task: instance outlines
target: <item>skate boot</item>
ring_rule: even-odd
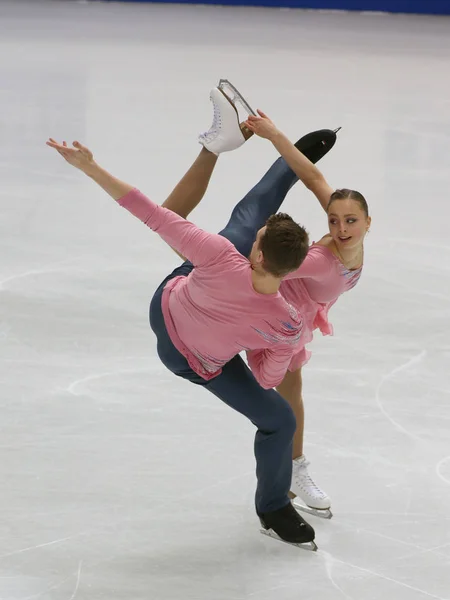
[[[214,107],[214,116],[212,125],[208,131],[199,135],[198,142],[208,150],[216,155],[237,149],[244,144],[247,139],[253,134],[240,120],[237,103],[241,103],[247,115],[241,120],[244,122],[249,114],[255,114],[251,108],[235,87],[226,80],[220,79],[218,87],[212,89],[210,93],[210,98]]]
[[[309,464],[304,455],[293,460],[293,467],[291,491],[296,497],[293,501],[293,506],[298,510],[323,518],[328,519],[332,519],[331,506],[331,501],[327,494],[320,489],[314,482],[309,474],[308,469]]]
[[[339,128],[333,131],[328,129],[318,130],[307,134],[297,141],[295,145],[311,162],[315,164],[331,150],[336,142],[337,138],[337,132],[342,128]]]
[[[276,539],[306,550],[317,551],[317,546],[314,541],[315,535],[314,529],[300,516],[290,502],[286,506],[276,511],[258,514],[262,526],[261,533]]]

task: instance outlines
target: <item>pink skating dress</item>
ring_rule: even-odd
[[[363,267],[355,270],[348,270],[328,247],[313,243],[309,250],[306,258],[298,270],[286,276],[281,285],[280,291],[287,301],[302,313],[303,318],[302,343],[303,347],[295,352],[289,366],[289,371],[294,371],[306,364],[312,353],[305,346],[312,341],[314,329],[319,329],[323,335],[333,335],[333,328],[328,319],[328,311],[342,293],[351,289],[358,283]]]

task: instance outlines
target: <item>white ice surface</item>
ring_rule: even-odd
[[[450,598],[450,411],[449,402],[450,316],[450,18],[319,13],[296,11],[103,3],[5,0],[0,3],[0,426],[0,599],[5,600],[180,600],[338,600],[421,600]],[[320,165],[332,185],[358,188],[368,197],[373,217],[362,281],[330,311],[336,337],[315,340],[313,358],[304,373],[307,417],[306,448],[315,480],[332,496],[335,518],[329,522],[309,518],[316,528],[319,553],[309,554],[260,536],[253,506],[254,483],[253,426],[207,393],[172,376],[158,361],[146,314],[153,290],[178,261],[159,239],[44,145],[48,136],[87,143],[105,167],[161,202],[197,154],[196,134],[208,128],[213,115],[207,94],[220,77],[227,77],[241,89],[251,103],[263,109],[294,139],[314,128],[344,126],[336,146]],[[221,159],[206,198],[191,218],[212,232],[223,226],[235,202],[253,185],[277,155],[267,141],[253,138],[245,147]],[[306,224],[315,240],[326,231],[326,219],[312,196],[297,185],[283,207]]]

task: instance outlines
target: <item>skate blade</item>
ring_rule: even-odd
[[[224,91],[224,90],[218,87],[219,90],[228,102],[233,108],[236,114],[237,121],[239,125],[240,129],[245,141],[246,141],[255,134],[252,131],[248,129],[244,123],[240,123],[240,117],[239,112],[234,102]]]
[[[218,89],[224,93],[230,101],[236,108],[236,102],[239,102],[244,109],[248,115],[252,115],[256,116],[256,113],[242,95],[233,84],[232,84],[226,79],[220,79],[218,86],[217,85]]]
[[[299,512],[303,512],[320,518],[330,520],[333,516],[333,515],[330,509],[316,509],[302,504],[295,500],[292,503],[295,509]]]
[[[288,542],[279,537],[272,529],[267,530],[262,528],[259,531],[263,534],[276,540],[295,547],[308,551],[316,552],[318,550],[318,546],[314,541],[302,543],[294,543]]]

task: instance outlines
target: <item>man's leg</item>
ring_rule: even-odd
[[[287,505],[292,475],[292,440],[296,426],[294,414],[288,403],[274,390],[264,390],[258,383],[240,356],[236,356],[224,366],[221,374],[205,384],[205,388],[235,410],[246,416],[258,429],[255,439],[255,455],[257,463],[257,471],[258,485],[256,495],[256,508],[259,513],[274,511]]]
[[[292,476],[292,439],[296,425],[294,414],[288,403],[274,390],[264,390],[258,383],[240,356],[236,356],[225,365],[220,375],[206,383],[205,387],[229,406],[247,417],[257,428],[254,447],[256,462],[257,486],[255,500],[256,510],[265,529],[272,529],[284,540],[295,543],[304,543],[312,541],[315,535],[313,528],[301,519],[293,507],[288,497]]]
[[[193,269],[185,264],[174,271],[157,289],[150,304],[150,324],[157,338],[158,355],[165,366],[175,374],[203,386],[229,406],[247,417],[258,429],[255,440],[255,455],[257,463],[257,475],[258,483],[256,495],[256,507],[258,514],[274,511],[284,507],[289,503],[288,493],[290,489],[292,476],[292,441],[296,427],[295,416],[288,402],[281,397],[275,390],[263,390],[239,354],[225,364],[220,375],[208,381],[202,380],[189,366],[187,361],[173,345],[167,332],[161,306],[162,294],[167,280],[176,275],[186,275]]]
[[[311,542],[315,535],[313,528],[302,519],[291,505],[288,495],[292,476],[292,440],[296,426],[295,417],[288,403],[275,390],[264,390],[258,383],[240,356],[236,356],[223,367],[222,373],[212,380],[206,382],[190,368],[188,362],[174,347],[167,332],[161,307],[161,298],[166,281],[175,275],[186,275],[193,269],[191,265],[184,264],[173,272],[159,287],[152,300],[150,307],[150,323],[158,341],[158,355],[165,366],[175,374],[192,382],[201,385],[228,405],[248,418],[257,428],[254,447],[257,467],[257,488],[255,502],[257,511],[266,529],[272,529],[284,540],[293,543],[304,543]]]

